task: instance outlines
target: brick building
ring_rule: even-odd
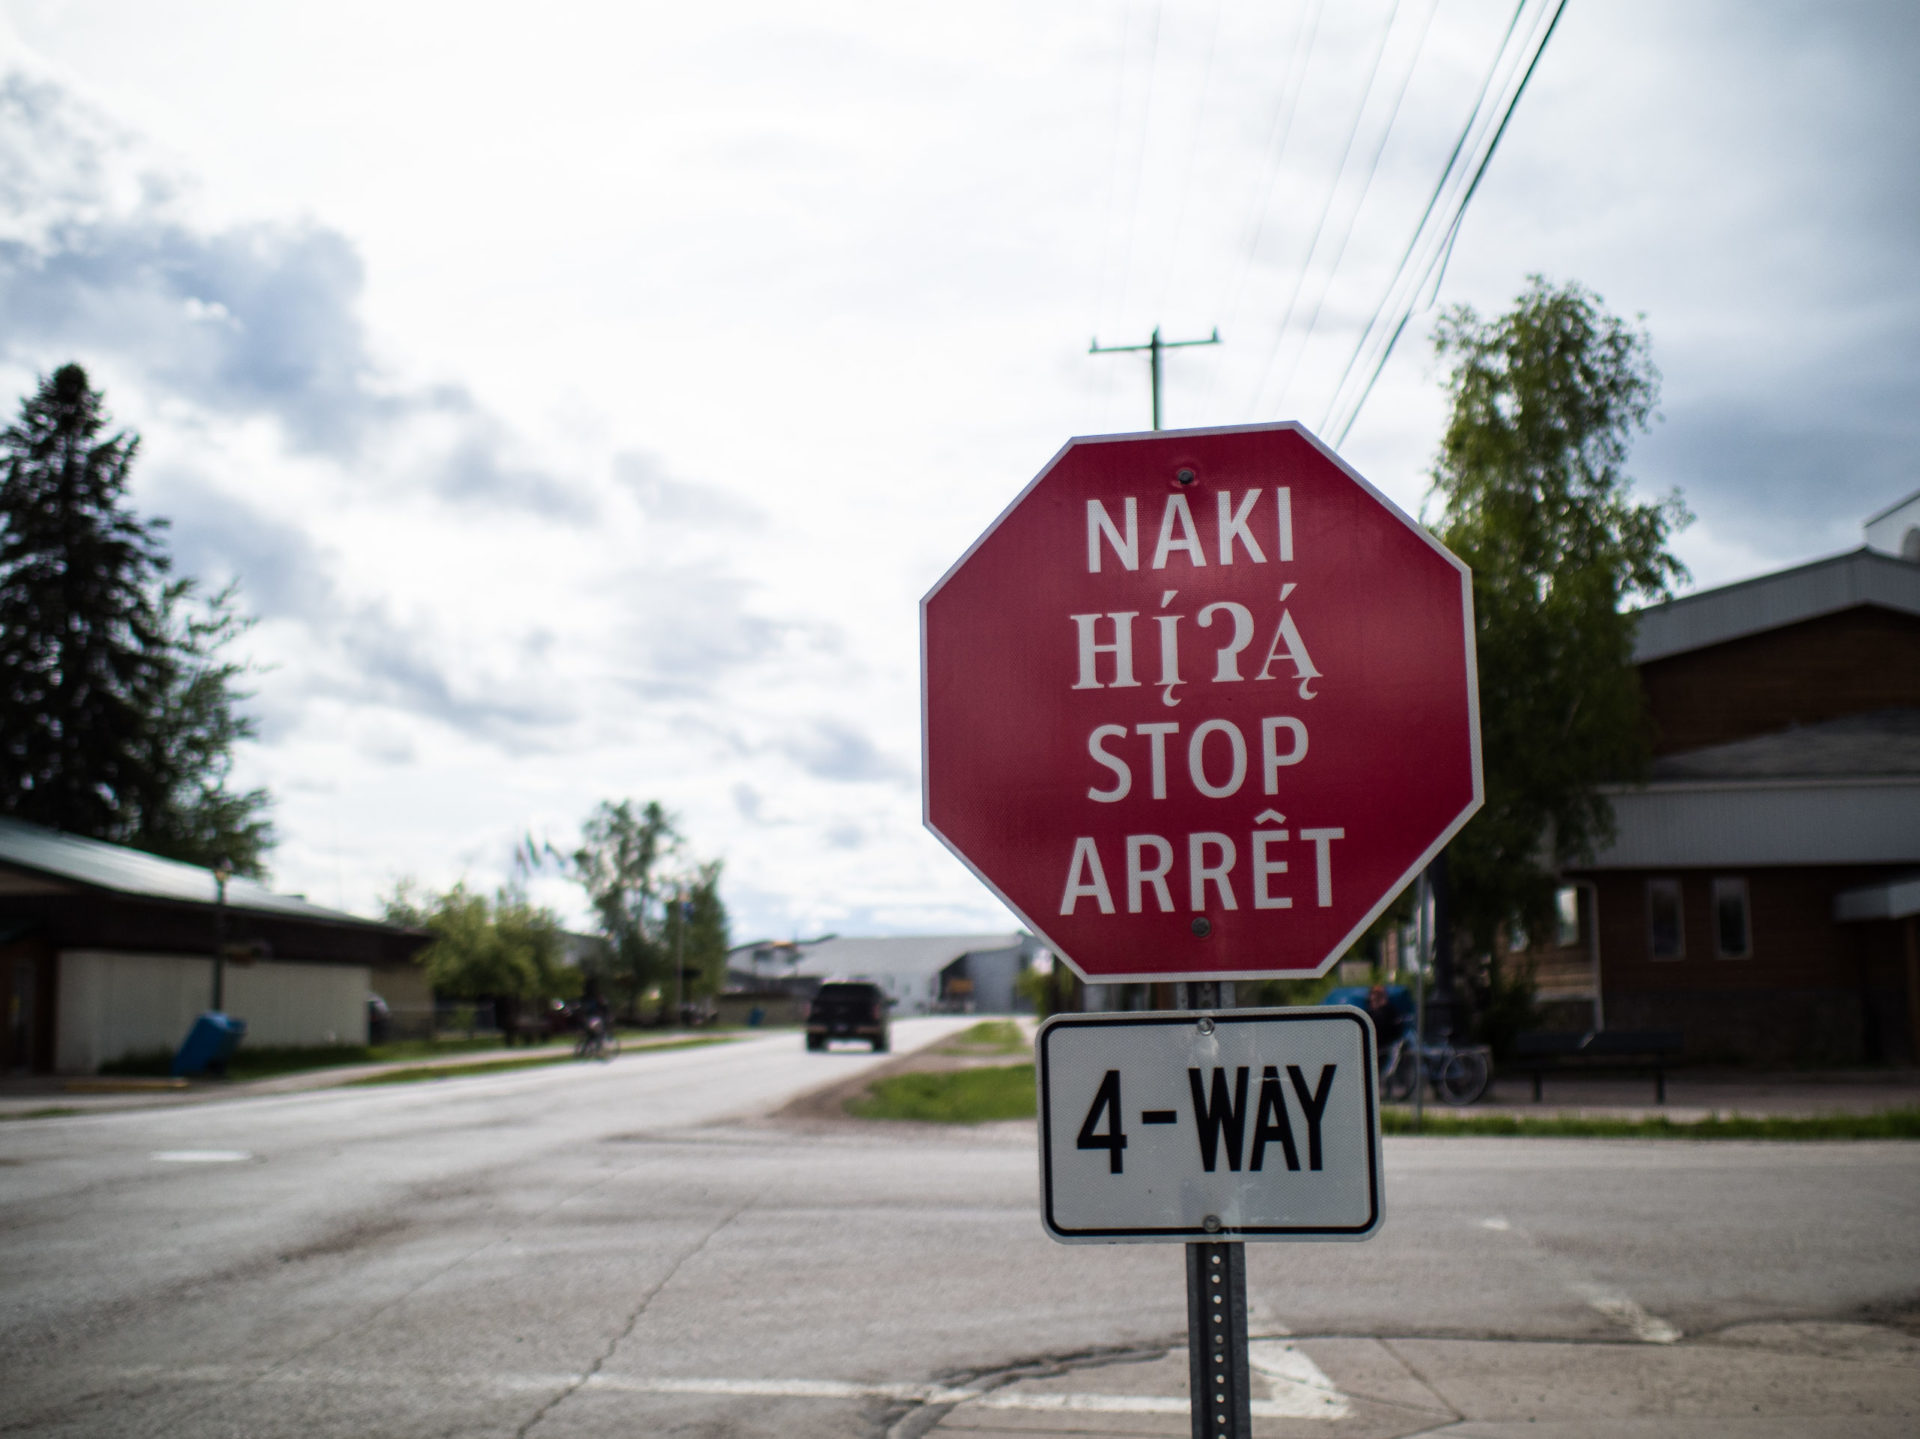
[[[1920,1053],[1920,498],[1919,492],[1867,522],[1866,547],[1840,556],[1677,599],[1641,612],[1635,655],[1657,732],[1650,783],[1613,792],[1617,834],[1592,865],[1567,874],[1555,934],[1537,939],[1533,952],[1543,1009],[1567,1027],[1679,1029],[1693,1057],[1778,1062],[1913,1062]]]

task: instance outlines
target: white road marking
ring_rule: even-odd
[[[1509,1221],[1502,1217],[1495,1216],[1480,1220],[1480,1226],[1485,1229],[1497,1232],[1507,1232],[1511,1230],[1511,1225]]]
[[[1185,1396],[1033,1392],[1014,1386],[996,1390],[913,1382],[869,1382],[792,1378],[765,1379],[598,1374],[587,1377],[580,1389],[624,1394],[899,1402],[932,1405],[967,1405],[986,1410],[1044,1413],[1187,1415],[1190,1403]],[[1264,1381],[1270,1396],[1251,1400],[1253,1417],[1337,1420],[1349,1415],[1349,1402],[1312,1360],[1287,1341],[1263,1340],[1249,1344],[1256,1389]],[[132,1378],[212,1383],[240,1381],[282,1384],[351,1383],[355,1376],[302,1368],[278,1368],[262,1375],[232,1365],[188,1367],[143,1366],[125,1371]],[[505,1373],[479,1380],[510,1392],[547,1392],[575,1384],[577,1375],[558,1373]]]
[[[1592,1309],[1624,1328],[1642,1343],[1669,1344],[1678,1342],[1683,1335],[1679,1329],[1660,1317],[1651,1314],[1628,1296],[1583,1285],[1576,1289]]]
[[[1351,1409],[1347,1398],[1307,1354],[1291,1342],[1280,1340],[1254,1340],[1249,1343],[1249,1363],[1255,1374],[1267,1380],[1269,1400],[1253,1402],[1256,1416],[1335,1420],[1347,1417]]]
[[[175,1163],[223,1163],[244,1162],[254,1157],[250,1152],[241,1150],[207,1150],[177,1150],[159,1151],[152,1153],[151,1158],[156,1161]]]
[[[1594,1309],[1628,1329],[1635,1338],[1647,1343],[1670,1344],[1678,1342],[1682,1336],[1680,1330],[1665,1320],[1651,1314],[1634,1301],[1624,1296],[1602,1296],[1588,1301]]]

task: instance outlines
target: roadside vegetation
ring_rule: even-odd
[[[373,1045],[249,1046],[243,1041],[229,1063],[226,1077],[231,1080],[255,1080],[318,1069],[438,1058],[496,1050],[503,1043],[497,1034],[487,1033],[469,1038],[395,1041]],[[165,1077],[171,1073],[172,1050],[152,1050],[103,1063],[98,1072],[103,1076],[138,1077]],[[546,1041],[542,1047],[570,1052],[571,1037]]]
[[[864,1095],[847,1103],[847,1113],[864,1119],[966,1124],[1035,1117],[1034,1065],[1029,1063],[1005,1066],[988,1066],[948,1071],[904,1073],[877,1080]]]
[[[1030,1043],[1017,1023],[1007,1020],[991,1020],[978,1022],[940,1046],[938,1052],[958,1056],[982,1056],[1023,1053],[1030,1049]]]
[[[1391,1105],[1382,1110],[1382,1131],[1389,1135],[1667,1139],[1684,1140],[1774,1140],[1779,1141],[1920,1139],[1920,1106],[1872,1113],[1810,1116],[1764,1116],[1718,1115],[1698,1121],[1677,1121],[1667,1117],[1613,1118],[1565,1113],[1539,1116],[1427,1110],[1417,1130],[1408,1107]],[[848,1103],[847,1112],[857,1118],[963,1124],[1036,1117],[1034,1067],[1031,1063],[900,1074],[876,1081],[863,1096]]]
[[[347,1087],[397,1084],[499,1073],[571,1062],[574,1057],[570,1048],[556,1052],[472,1062],[467,1064],[418,1065],[394,1069],[350,1081]],[[726,1043],[729,1039],[719,1036],[698,1036],[640,1046],[624,1051],[629,1054],[649,1054]]]

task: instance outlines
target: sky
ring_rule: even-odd
[[[366,914],[398,883],[499,885],[525,837],[566,849],[602,799],[658,799],[677,815],[693,858],[722,860],[735,937],[1011,930],[1014,920],[920,825],[917,601],[1069,436],[1146,428],[1146,364],[1088,346],[1222,336],[1167,359],[1168,427],[1295,419],[1334,439],[1353,410],[1349,364],[1484,85],[1509,94],[1552,5],[1468,0],[989,0],[963,7],[792,0],[542,5],[0,0],[0,404],[9,410],[57,365],[79,361],[142,444],[133,502],[167,519],[179,571],[240,588],[258,733],[235,777],[275,795],[274,885]],[[1432,325],[1453,304],[1497,315],[1535,274],[1584,284],[1650,333],[1664,398],[1629,467],[1644,496],[1680,491],[1696,517],[1676,546],[1700,588],[1857,546],[1863,519],[1920,486],[1920,11],[1908,5],[1570,0],[1445,257],[1339,450],[1404,508],[1420,510],[1445,409]],[[584,922],[579,891],[544,871],[533,895]]]

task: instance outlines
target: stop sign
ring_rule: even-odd
[[[929,828],[1082,977],[1096,981],[1308,976],[1325,972],[1482,802],[1470,580],[1467,568],[1300,425],[1275,425],[1071,440],[922,600],[925,820]]]

